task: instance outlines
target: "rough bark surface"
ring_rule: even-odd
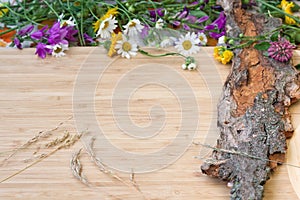
[[[205,161],[201,168],[202,172],[211,176],[234,183],[231,192],[231,199],[249,199],[254,200],[263,199],[263,186],[268,179],[271,171],[277,167],[278,163],[284,162],[287,147],[286,143],[286,139],[292,136],[293,130],[288,109],[291,104],[300,98],[300,78],[296,69],[288,64],[280,63],[264,56],[263,53],[250,46],[246,48],[236,50],[231,72],[226,81],[223,88],[223,92],[218,107],[218,125],[220,133],[216,148],[223,150],[214,150],[210,158]],[[255,36],[271,30],[279,26],[281,22],[277,19],[267,19],[262,15],[248,12],[248,11],[241,9],[241,2],[237,0],[223,0],[222,5],[225,11],[227,18],[227,33],[229,37],[237,37],[241,32],[246,36]]]

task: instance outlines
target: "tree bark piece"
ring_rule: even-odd
[[[292,136],[293,130],[288,109],[291,104],[300,98],[300,80],[298,72],[293,66],[275,61],[264,56],[262,52],[257,50],[252,46],[249,47],[235,50],[235,54],[231,71],[224,85],[220,101],[218,107],[218,126],[220,133],[216,148],[212,153],[211,157],[205,161],[201,167],[202,172],[213,177],[232,182],[233,186],[231,190],[231,199],[263,199],[263,186],[268,179],[271,171],[280,163],[284,162],[287,147],[285,139]],[[269,19],[260,14],[251,13],[241,8],[241,2],[238,0],[223,0],[222,3],[227,19],[227,35],[230,37],[237,37],[241,32],[246,36],[257,36],[278,27],[282,22],[278,19]]]

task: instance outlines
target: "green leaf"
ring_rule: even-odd
[[[298,34],[295,35],[295,42],[296,44],[300,44],[300,31],[296,33]]]
[[[298,65],[295,65],[295,68],[298,70],[300,70],[300,64],[296,64]]]
[[[262,42],[257,44],[253,47],[256,48],[257,50],[261,50],[264,51],[268,49],[269,48],[271,44],[268,42]]]
[[[300,10],[300,6],[296,3],[293,4],[295,5],[291,8],[292,12],[298,12]]]
[[[278,41],[279,31],[277,31],[271,35],[271,38],[270,36],[271,41]]]
[[[190,14],[198,18],[200,18],[204,16],[206,16],[208,15],[204,12],[200,10],[192,10],[191,9]]]

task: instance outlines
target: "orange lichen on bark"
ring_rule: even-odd
[[[276,153],[269,156],[270,163],[270,167],[271,169],[275,169],[278,165],[279,164],[284,163],[285,159],[285,154],[281,153]]]
[[[255,97],[256,97],[258,93],[263,93],[273,87],[275,79],[274,80],[273,69],[270,67],[265,67],[261,65],[258,65],[247,69],[248,71],[248,75],[247,80],[246,80],[239,86],[234,88],[233,91],[233,96],[237,105],[237,109],[235,110],[235,114],[236,116],[240,116],[244,114],[249,107],[253,106]],[[249,64],[252,63],[250,62],[255,63],[256,61],[252,62],[254,61],[248,60]]]

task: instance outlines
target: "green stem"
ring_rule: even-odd
[[[80,26],[79,37],[81,46],[85,46],[85,41],[83,35],[84,35],[83,30],[83,20],[84,10],[83,3],[84,5],[84,0],[81,0],[81,19],[80,19],[81,21]]]
[[[151,57],[157,57],[155,58],[159,57],[174,56],[181,56],[185,58],[187,58],[187,57],[179,53],[173,52],[162,54],[152,54],[143,50],[139,48],[138,51],[139,52],[144,55]]]
[[[296,17],[292,15],[287,13],[280,9],[270,4],[263,0],[256,0],[259,2],[264,5],[273,9],[281,13],[282,14],[283,14],[293,19],[298,23],[300,23],[300,19],[299,19]]]
[[[50,9],[56,16],[58,19],[59,17],[59,16],[57,12],[55,10],[47,1],[43,1]]]
[[[243,43],[239,45],[228,48],[228,50],[234,50],[235,49],[247,47],[254,43],[254,42],[258,40],[250,40],[245,43]]]
[[[17,27],[13,27],[15,28],[11,28],[7,30],[0,33],[0,37],[1,36],[15,30],[19,28]]]

